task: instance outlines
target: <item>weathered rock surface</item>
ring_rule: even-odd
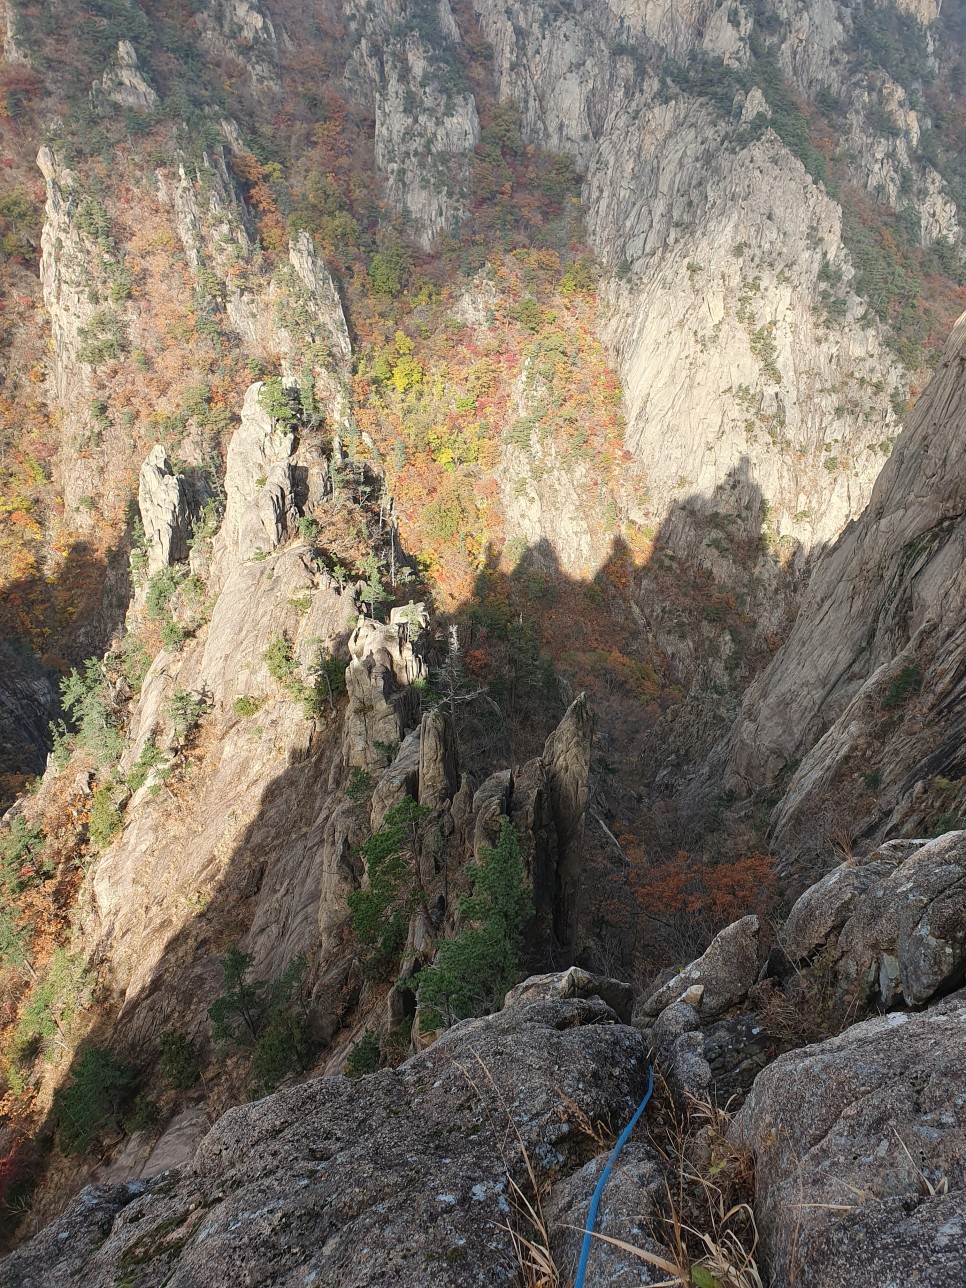
[[[856,864],[842,864],[804,892],[794,904],[778,936],[778,945],[793,966],[806,964],[819,952],[828,947],[865,897],[890,877],[896,862],[871,856],[868,861]]]
[[[557,853],[552,878],[554,894],[554,935],[565,952],[574,950],[577,921],[577,904],[583,858],[584,819],[589,798],[589,774],[594,728],[593,716],[586,696],[582,694],[570,706],[562,722],[547,740],[542,758],[546,775],[547,795],[557,839]]]
[[[101,82],[101,87],[106,97],[120,107],[140,111],[150,110],[158,104],[158,94],[145,78],[140,68],[136,51],[129,40],[121,40],[118,44],[115,64],[104,73]]]
[[[368,1284],[397,1284],[404,1288],[512,1284],[517,1274],[505,1225],[514,1220],[509,1177],[527,1185],[519,1144],[525,1148],[541,1184],[574,1171],[587,1140],[564,1108],[569,1100],[593,1122],[627,1120],[644,1091],[647,1067],[643,1038],[599,1001],[572,999],[518,1005],[493,1018],[460,1024],[403,1067],[352,1083],[341,1077],[312,1081],[227,1113],[204,1139],[191,1165],[149,1181],[86,1191],[43,1233],[0,1265],[3,1288],[57,1288],[82,1278],[92,1288],[112,1288],[135,1266],[142,1282],[213,1288],[240,1282],[359,1288]],[[657,1181],[647,1156],[627,1161],[640,1170],[617,1184],[611,1220],[623,1230],[636,1183]],[[574,1210],[580,1203],[579,1184],[570,1196]]]
[[[920,1005],[930,1000],[940,989],[959,985],[966,973],[966,832],[953,832],[923,845],[860,903],[838,936],[838,950],[842,958],[836,965],[845,988],[860,992],[866,990],[886,1008],[899,1004]]]
[[[802,894],[793,907],[769,959],[768,973],[788,979],[794,974],[805,982],[816,967],[827,976],[840,1007],[891,1008],[904,1005],[920,1006],[960,986],[966,976],[966,833],[958,830],[928,841],[883,846],[865,861],[842,864]]]
[[[699,1014],[692,1003],[682,999],[673,1002],[662,1011],[653,1027],[652,1036],[656,1062],[678,1105],[686,1105],[689,1099],[703,1099],[707,1097],[711,1081],[710,1066],[704,1055],[704,1044]]]
[[[966,708],[966,558],[966,431],[966,319],[959,319],[942,360],[880,476],[867,509],[819,562],[788,640],[748,693],[727,750],[726,785],[741,792],[759,790],[801,755],[772,818],[776,845],[784,857],[783,872],[789,887],[800,891],[814,874],[828,833],[837,828],[875,840],[898,833],[928,835],[938,817],[955,815],[965,800],[960,758]]]
[[[469,173],[469,155],[480,137],[476,101],[460,82],[456,50],[461,36],[448,0],[440,0],[429,13],[419,14],[402,0],[388,0],[378,5],[350,4],[360,37],[347,76],[375,112],[375,160],[386,176],[389,202],[413,225],[417,237],[427,248],[438,234],[454,231],[465,210],[464,192]]]
[[[392,610],[388,624],[361,617],[349,640],[350,664],[346,674],[349,706],[345,721],[344,750],[347,765],[368,771],[385,767],[388,758],[387,749],[397,747],[417,717],[418,706],[412,684],[427,675],[428,616],[423,604]]]
[[[238,63],[247,71],[256,87],[270,86],[276,82],[276,66],[278,55],[278,38],[270,16],[259,0],[205,0],[198,8],[197,21],[202,40],[216,53],[221,54]]]
[[[633,997],[632,987],[621,981],[592,974],[578,967],[571,967],[567,971],[531,977],[509,991],[503,1004],[506,1009],[537,1000],[550,1000],[574,998],[599,998],[617,1014],[622,1023],[630,1023]]]
[[[276,426],[260,401],[262,382],[255,382],[246,393],[239,426],[229,445],[225,479],[226,507],[224,520],[214,547],[215,562],[227,557],[229,566],[257,555],[269,555],[292,532],[297,517],[292,492],[291,460],[295,446],[295,435]]]
[[[695,1008],[702,1017],[717,1016],[742,1000],[756,980],[759,967],[759,922],[756,916],[747,916],[720,931],[704,954],[648,997],[642,1006],[645,1015],[656,1016],[668,1006],[680,1000],[693,990]]]
[[[589,1281],[612,1288],[641,1288],[666,1281],[666,1274],[644,1260],[604,1240],[614,1238],[668,1259],[668,1249],[655,1242],[649,1228],[659,1218],[666,1196],[664,1174],[657,1155],[647,1144],[631,1142],[623,1149],[606,1185],[606,1201],[602,1204],[595,1230],[605,1238],[594,1240],[588,1265]],[[545,1213],[550,1235],[550,1249],[563,1284],[572,1282],[576,1271],[584,1227],[587,1218],[588,1198],[593,1192],[606,1161],[602,1155],[553,1188]]]
[[[755,1154],[756,1218],[766,1238],[774,1288],[851,1288],[854,1284],[946,1286],[962,1279],[962,1240],[966,1222],[966,1100],[961,1075],[966,1059],[966,1002],[958,996],[916,1015],[898,1013],[858,1024],[830,1041],[781,1056],[758,1077],[731,1130]]]
[[[138,494],[138,506],[147,546],[147,576],[151,576],[170,564],[186,560],[189,551],[190,521],[188,499],[183,480],[171,470],[164,447],[159,443],[151,450],[140,471]]]

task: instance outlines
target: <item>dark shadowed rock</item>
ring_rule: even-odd
[[[581,694],[571,705],[560,724],[547,740],[542,757],[546,772],[547,792],[556,831],[558,847],[555,878],[554,934],[564,952],[572,951],[576,933],[577,902],[583,858],[583,838],[585,814],[589,797],[589,771],[594,729],[593,716],[585,695]]]

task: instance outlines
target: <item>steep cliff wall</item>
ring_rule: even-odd
[[[726,783],[743,794],[780,784],[781,798],[772,817],[773,835],[797,881],[829,834],[839,830],[846,843],[901,834],[930,834],[946,819],[958,817],[963,808],[966,771],[963,761],[964,678],[963,519],[966,508],[963,411],[966,320],[959,320],[938,368],[878,480],[867,508],[817,565],[789,639],[747,694],[728,749]]]

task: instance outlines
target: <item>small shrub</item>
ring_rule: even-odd
[[[311,687],[306,686],[306,691],[303,695],[303,706],[307,717],[319,716],[327,707],[334,712],[336,699],[346,692],[345,663],[324,649],[319,654],[312,669],[313,683]]]
[[[123,737],[117,725],[110,686],[104,663],[97,659],[89,659],[81,671],[75,668],[61,681],[61,700],[74,728],[77,744],[92,754],[99,765],[107,769],[117,763],[123,748]]]
[[[45,843],[40,824],[29,824],[23,815],[17,815],[0,836],[0,881],[7,896],[15,896],[28,886],[50,874],[50,868],[44,857]]]
[[[299,419],[299,396],[297,390],[287,388],[280,376],[268,377],[263,384],[258,396],[259,404],[272,420],[274,428],[284,433],[292,429]]]
[[[263,699],[254,697],[247,695],[243,695],[236,698],[233,703],[233,711],[236,716],[243,719],[248,718],[255,715],[262,706]]]
[[[257,1094],[268,1094],[290,1073],[307,1069],[311,1061],[311,1051],[308,1027],[305,1015],[290,1002],[272,1008],[263,1031],[256,1040],[252,1054],[251,1069],[253,1086]]]
[[[221,962],[226,990],[209,1008],[208,1014],[212,1024],[212,1035],[216,1041],[242,1043],[253,1041],[260,1029],[263,1017],[264,982],[248,980],[248,976],[253,960],[252,956],[244,953],[236,946],[231,946]]]
[[[31,933],[29,926],[24,924],[16,908],[4,901],[0,901],[0,969],[9,969],[29,973]]]
[[[290,962],[280,979],[272,983],[249,978],[253,958],[233,946],[222,960],[226,992],[209,1007],[213,1038],[220,1043],[233,1043],[251,1048],[253,1085],[259,1094],[271,1090],[289,1071],[306,1069],[312,1057],[306,1011],[302,996],[302,982],[307,964],[304,955],[299,955]]]
[[[135,692],[139,692],[152,662],[151,656],[144,643],[138,635],[129,632],[124,638],[120,646],[120,665],[126,680]]]
[[[351,1048],[347,1054],[343,1067],[343,1072],[348,1078],[356,1079],[379,1070],[381,1059],[381,1051],[379,1039],[375,1034],[366,1033]]]
[[[143,1095],[138,1095],[134,1099],[128,1112],[123,1121],[123,1130],[127,1134],[144,1131],[155,1125],[159,1119],[159,1110],[156,1103]]]
[[[119,1130],[121,1112],[130,1096],[134,1083],[134,1071],[118,1059],[108,1046],[92,1045],[87,1048],[75,1062],[69,1083],[56,1092],[54,1103],[54,1118],[58,1131],[60,1147],[65,1154],[82,1154],[88,1151],[100,1136],[109,1129]]]
[[[186,632],[182,626],[173,619],[169,619],[161,624],[160,633],[162,647],[172,651],[177,651],[186,640]]]
[[[346,790],[347,797],[355,804],[360,804],[372,795],[373,782],[369,773],[362,768],[354,767],[349,774]]]
[[[170,694],[166,706],[166,715],[171,724],[175,739],[179,745],[185,743],[196,728],[209,705],[205,696],[177,687]]]
[[[32,1059],[41,1051],[50,1052],[58,1038],[63,1042],[69,1037],[75,1015],[83,1008],[89,998],[92,980],[85,968],[83,956],[59,948],[54,950],[45,970],[34,982],[14,1033],[10,1048],[11,1063],[7,1070],[13,1084],[17,1066]]]
[[[154,775],[156,779],[167,777],[161,767],[165,765],[165,756],[163,751],[153,739],[147,739],[137,759],[127,774],[126,781],[129,788],[136,792]]]
[[[161,1034],[158,1041],[161,1073],[170,1088],[177,1092],[186,1092],[196,1083],[200,1075],[200,1065],[194,1045],[184,1034],[173,1031],[167,1031]]]
[[[314,545],[318,537],[319,529],[318,523],[312,518],[308,516],[301,516],[298,521],[298,531],[300,539],[308,545]]]
[[[97,849],[105,849],[123,826],[121,815],[112,798],[113,788],[109,783],[96,788],[93,796],[88,827],[89,839]]]
[[[910,698],[919,693],[922,683],[922,674],[919,667],[914,663],[906,663],[891,681],[886,690],[882,700],[883,706],[887,709],[894,709],[902,705]]]
[[[382,827],[370,837],[359,850],[364,858],[368,885],[348,895],[352,930],[363,952],[368,973],[375,976],[380,974],[396,960],[405,942],[408,919],[422,895],[418,873],[419,848],[422,827],[430,811],[407,797],[387,813]]]
[[[272,678],[284,685],[289,684],[298,673],[292,641],[284,632],[273,640],[263,654],[263,659]]]

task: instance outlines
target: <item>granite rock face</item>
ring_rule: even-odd
[[[159,444],[153,448],[142,466],[139,477],[138,506],[147,546],[147,571],[148,578],[171,564],[184,561],[189,553],[190,520],[188,498],[183,479],[172,472],[163,446]]]
[[[594,1122],[627,1120],[643,1093],[647,1072],[644,1039],[598,1000],[570,999],[519,1004],[492,1018],[461,1023],[404,1066],[353,1082],[341,1077],[312,1081],[227,1113],[204,1138],[191,1164],[148,1181],[84,1191],[50,1228],[0,1265],[3,1288],[58,1288],[82,1278],[92,1288],[113,1288],[133,1264],[144,1282],[216,1288],[232,1283],[317,1284],[322,1288],[355,1288],[378,1283],[405,1288],[513,1284],[517,1274],[507,1229],[514,1218],[510,1179],[528,1185],[521,1149],[526,1149],[539,1182],[560,1181],[578,1169],[585,1144],[572,1105]],[[593,1177],[585,1172],[572,1192],[575,1210]],[[644,1157],[642,1175],[656,1182],[655,1166]]]
[[[756,916],[747,916],[725,928],[715,938],[704,954],[647,998],[643,1006],[644,1014],[655,1017],[668,1006],[683,999],[691,1001],[701,1016],[706,1018],[719,1015],[743,999],[757,978],[759,966],[759,922]]]
[[[157,105],[159,96],[144,76],[140,68],[136,51],[129,40],[121,40],[118,44],[115,64],[103,74],[101,88],[108,99],[120,107],[137,111],[148,111]]]
[[[964,787],[960,762],[966,707],[966,524],[966,431],[966,318],[958,320],[941,362],[876,483],[868,508],[819,561],[787,641],[748,692],[726,750],[725,785],[741,793],[760,790],[797,759],[772,818],[775,843],[783,855],[783,877],[797,894],[815,877],[817,859],[834,829],[875,841],[894,835],[928,836],[939,817],[955,817],[962,808]]]
[[[731,1130],[735,1139],[754,1151],[757,1193],[756,1216],[766,1239],[774,1288],[842,1288],[856,1284],[945,1286],[962,1276],[962,1236],[966,1225],[966,1108],[961,1076],[966,1053],[966,1002],[958,996],[918,1014],[897,1013],[857,1024],[833,1040],[781,1056],[759,1075]]]

